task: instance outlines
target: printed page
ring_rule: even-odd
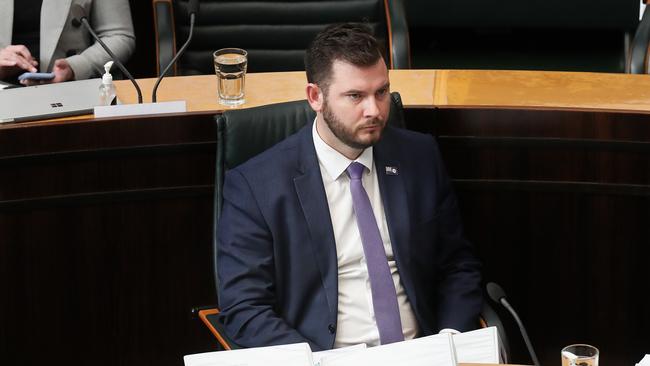
[[[243,349],[239,350],[213,352],[188,355],[184,356],[184,362],[185,366],[257,366],[261,365],[266,366],[313,366],[310,346],[306,343],[299,343],[297,344]]]
[[[321,361],[326,358],[328,359],[343,355],[344,354],[357,351],[366,349],[368,347],[363,343],[352,346],[322,351],[312,353],[312,355],[314,366],[321,366]]]
[[[455,348],[457,361],[460,363],[480,363],[499,364],[499,345],[497,327],[488,327],[472,331],[453,335],[452,338]]]
[[[361,365],[384,366],[455,366],[457,362],[455,358],[450,334],[439,334],[431,336],[368,348],[354,352],[346,353],[336,357],[329,357],[321,360],[321,366],[356,366]]]

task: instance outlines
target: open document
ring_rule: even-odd
[[[455,366],[456,362],[450,334],[439,334],[406,341],[393,343],[360,350],[353,352],[345,353],[335,357],[327,357],[321,360],[321,366],[353,366],[362,365],[385,366]]]
[[[184,356],[185,366],[255,366],[259,365],[270,366],[356,366],[361,365],[384,366],[455,366],[459,363],[499,364],[499,342],[497,328],[490,327],[469,332],[451,335],[446,333],[368,348],[364,344],[348,347],[312,353],[309,345],[305,343],[196,354]]]
[[[256,366],[260,365],[269,366],[313,366],[312,351],[307,343],[299,343],[297,344],[254,348],[226,351],[202,353],[184,356],[184,360],[185,366]]]
[[[321,361],[324,359],[337,357],[348,353],[366,349],[367,347],[365,343],[356,345],[328,350],[315,352],[312,355],[314,366],[321,366]]]
[[[453,335],[452,339],[456,353],[456,358],[459,363],[472,363],[495,364],[500,363],[499,354],[499,343],[497,327],[489,327],[467,332]]]

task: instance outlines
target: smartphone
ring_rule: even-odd
[[[21,81],[26,79],[35,80],[50,80],[54,78],[56,74],[52,73],[39,73],[25,72],[18,77],[18,80]]]

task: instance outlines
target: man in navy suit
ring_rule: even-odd
[[[305,59],[308,82],[306,89],[308,102],[317,113],[315,121],[277,145],[227,173],[223,195],[224,204],[218,230],[218,273],[220,281],[220,319],[230,337],[239,344],[247,347],[306,342],[316,351],[366,342],[370,346],[442,332],[467,331],[476,327],[482,302],[480,267],[470,245],[463,237],[457,203],[433,137],[386,125],[390,107],[390,87],[387,67],[377,42],[364,25],[344,24],[327,28],[317,36],[308,50]]]

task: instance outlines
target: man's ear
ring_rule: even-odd
[[[312,83],[308,83],[306,87],[306,93],[308,102],[313,110],[317,112],[321,112],[323,101],[323,94],[321,90],[317,84]]]

